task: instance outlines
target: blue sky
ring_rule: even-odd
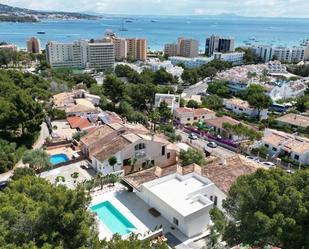
[[[264,16],[287,17],[309,17],[309,0],[0,0],[0,3],[22,7],[43,10],[81,11],[89,11],[101,13],[118,14],[131,14],[135,15],[140,14],[148,14],[153,15],[157,14],[168,15],[212,15],[224,13],[231,13],[244,16]]]

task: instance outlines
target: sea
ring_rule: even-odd
[[[165,43],[174,43],[178,37],[188,37],[198,39],[200,46],[200,51],[204,50],[206,37],[215,34],[223,36],[234,37],[237,46],[253,44],[259,44],[277,46],[299,46],[304,40],[309,38],[309,19],[293,18],[255,18],[230,16],[221,16],[212,17],[207,16],[110,16],[95,20],[45,20],[38,23],[16,23],[0,22],[0,41],[4,41],[16,44],[21,48],[25,48],[27,39],[32,36],[40,38],[43,47],[50,40],[68,42],[80,39],[102,38],[106,30],[111,30],[121,37],[135,37],[146,38],[149,46],[151,50],[162,50]],[[36,34],[41,31],[45,32],[45,34]]]

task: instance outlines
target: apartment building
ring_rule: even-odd
[[[301,46],[289,48],[287,47],[276,47],[274,48],[270,46],[262,45],[248,47],[251,51],[259,57],[260,57],[263,62],[267,62],[275,58],[275,59],[280,61],[283,62],[293,63],[297,63],[304,60],[309,60],[309,44],[306,45],[308,46]]]
[[[264,136],[262,139],[263,146],[268,149],[268,154],[273,158],[281,156],[287,157],[292,160],[303,165],[309,165],[309,140],[306,138],[297,136],[293,134],[289,134],[284,132],[279,131],[270,129],[265,129]]]
[[[88,46],[88,53],[89,67],[92,68],[100,69],[104,70],[109,68],[113,68],[115,62],[114,45],[111,43],[89,43]]]
[[[165,44],[164,49],[164,55],[168,56],[169,57],[178,55],[177,54],[177,44],[173,43],[169,43],[171,44]]]
[[[27,51],[30,53],[40,54],[41,52],[41,44],[39,39],[35,37],[31,37],[31,39],[30,37],[28,41],[27,39]]]
[[[273,48],[271,46],[261,45],[257,45],[259,46],[255,46],[249,47],[249,51],[250,50],[260,58],[263,62],[267,62],[272,60],[273,56]]]
[[[111,43],[97,42],[91,43],[86,40],[80,40],[69,43],[64,43],[51,41],[47,43],[46,48],[46,53],[47,59],[49,63],[52,67],[73,67],[85,69],[86,68],[94,68],[104,70],[113,67],[115,62],[114,45]]]
[[[169,57],[169,59],[174,66],[176,66],[180,63],[182,63],[188,68],[197,68],[214,60],[220,60],[228,62],[230,62],[234,65],[240,65],[243,63],[243,59],[244,53],[242,52],[235,52],[233,53],[224,54],[220,53],[214,53],[212,57],[200,57],[188,58],[184,57],[176,56]]]
[[[283,62],[296,63],[304,60],[306,47],[300,46],[302,47],[285,48],[287,47],[278,47],[273,49],[273,55],[272,57],[278,60]]]
[[[128,58],[130,58],[134,60],[138,60],[145,61],[147,58],[147,49],[148,49],[147,45],[147,41],[146,39],[138,38],[128,38],[127,40],[126,38],[127,44],[127,54]]]
[[[205,50],[205,54],[208,56],[212,56],[214,52],[218,52],[225,53],[234,52],[234,38],[226,37],[222,37],[214,35],[213,35],[206,39]]]
[[[177,47],[177,55],[190,58],[197,57],[199,54],[199,44],[198,40],[186,38],[178,38]]]
[[[16,45],[12,44],[7,44],[3,45],[0,45],[0,51],[2,50],[11,51],[13,52],[18,51],[18,47]]]
[[[196,123],[197,122],[215,118],[216,116],[215,112],[209,109],[205,108],[196,108],[198,109],[184,107],[182,108],[178,108],[174,110],[173,117],[176,122],[183,125]]]
[[[248,116],[250,118],[254,118],[258,116],[259,115],[260,120],[263,120],[268,118],[268,109],[264,109],[260,111],[260,114],[257,109],[251,108],[248,102],[240,99],[238,98],[233,98],[231,99],[224,99],[223,104],[225,108],[237,114],[244,114]]]
[[[119,61],[120,61],[127,58],[128,50],[127,40],[124,38],[115,38],[113,40],[115,47],[115,59]]]

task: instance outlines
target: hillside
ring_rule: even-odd
[[[41,11],[33,10],[22,8],[10,6],[8,5],[0,4],[0,21],[23,22],[34,22],[38,21],[42,19],[95,19],[99,18],[98,16],[80,13],[70,12],[47,11]]]

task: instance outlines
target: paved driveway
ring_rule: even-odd
[[[189,139],[188,134],[180,130],[176,130],[176,133],[182,136],[182,141],[191,144],[192,146],[204,151],[204,148],[212,155],[223,158],[228,158],[233,156],[237,154],[236,153],[223,147],[219,146],[215,148],[211,148],[207,146],[208,141],[198,138],[197,140],[193,140]]]

